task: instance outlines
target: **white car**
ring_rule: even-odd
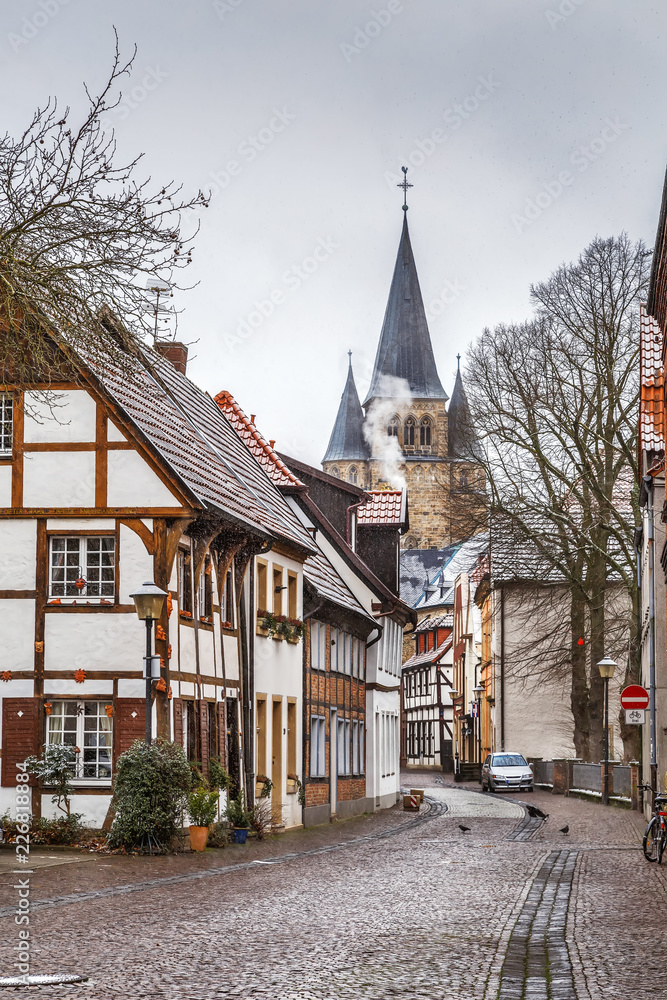
[[[500,789],[513,789],[533,792],[534,788],[532,770],[523,755],[507,751],[488,755],[483,764],[481,778],[482,790],[494,792]]]

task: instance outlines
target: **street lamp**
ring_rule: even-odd
[[[475,702],[477,706],[477,719],[478,741],[478,762],[481,768],[481,707],[481,697],[485,690],[484,685],[478,685],[473,688],[473,693],[475,698]]]
[[[146,717],[145,740],[147,744],[151,744],[151,718],[152,714],[151,693],[151,683],[153,678],[152,631],[153,622],[159,619],[162,613],[167,593],[156,586],[154,582],[148,581],[129,596],[133,599],[138,617],[146,622],[146,654],[144,658],[145,663],[146,699]],[[159,659],[158,662],[158,671],[157,676],[159,676]]]
[[[452,726],[454,737],[454,773],[457,777],[459,769],[459,762],[458,739],[456,732],[454,713],[454,703],[458,695],[458,691],[452,688],[448,692],[452,702]]]
[[[608,772],[609,764],[609,708],[608,697],[609,681],[613,677],[615,669],[617,665],[610,657],[605,656],[597,665],[601,676],[604,682],[604,770],[603,793],[602,801],[604,805],[608,805],[609,801],[609,776]]]

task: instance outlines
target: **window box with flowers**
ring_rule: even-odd
[[[275,639],[285,639],[292,644],[296,644],[304,636],[305,628],[303,621],[282,616],[276,616],[267,611],[260,611],[258,614],[258,628],[264,629],[268,635]]]

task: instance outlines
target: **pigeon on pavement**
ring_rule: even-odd
[[[463,834],[464,833],[469,832],[471,828],[462,824],[459,824],[459,828]]]
[[[533,818],[539,818],[545,821],[548,817],[548,814],[545,813],[537,807],[530,805],[526,805],[526,808],[530,817]]]
[[[567,824],[562,828],[558,831],[564,834],[568,834],[569,832],[569,825]]]

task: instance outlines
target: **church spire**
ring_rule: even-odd
[[[408,383],[412,397],[448,399],[438,375],[408,230],[406,205],[404,201],[403,227],[370,388],[364,406],[368,405],[374,397],[393,394],[382,390],[383,376],[389,376],[404,380]]]
[[[460,370],[460,355],[457,355],[457,373],[448,412],[448,453],[450,458],[469,459],[477,459],[480,448],[479,443],[473,425],[469,405],[463,384],[462,376]]]
[[[364,415],[360,403],[354,379],[351,360],[352,352],[348,351],[349,363],[346,383],[341,399],[335,423],[323,462],[351,460],[363,461],[370,457],[370,449],[365,439],[363,432]]]

